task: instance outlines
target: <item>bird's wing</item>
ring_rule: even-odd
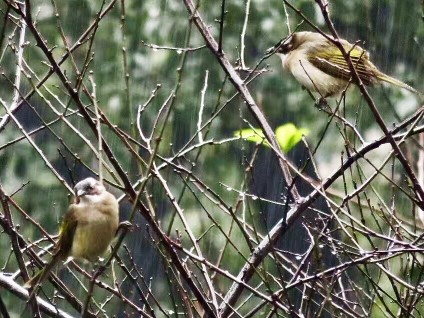
[[[59,261],[68,257],[72,248],[73,238],[77,226],[76,209],[75,204],[71,204],[61,224],[59,234],[59,238],[54,248],[54,252],[52,258],[42,270],[41,270],[29,280],[25,283],[24,288],[33,288],[33,292],[31,293],[30,298],[35,294],[39,284],[47,278],[50,272],[56,265]]]
[[[55,247],[55,253],[61,254],[62,258],[68,257],[72,247],[73,239],[75,232],[78,223],[76,215],[76,206],[72,203],[64,217],[60,226],[59,239]]]
[[[351,73],[344,57],[339,49],[329,41],[327,45],[312,49],[308,54],[308,59],[313,65],[329,75],[348,81],[351,77]],[[358,46],[354,46],[346,41],[341,41],[346,51],[349,55],[356,70],[363,83],[367,85],[373,84],[376,80],[376,71],[378,72],[375,66],[370,62],[368,53]]]

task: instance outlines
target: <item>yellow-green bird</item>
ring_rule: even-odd
[[[114,237],[119,225],[119,207],[118,202],[114,195],[107,191],[102,183],[91,177],[83,180],[76,184],[74,189],[75,193],[75,201],[69,207],[63,218],[60,228],[59,238],[55,246],[52,258],[48,264],[32,278],[25,283],[24,287],[29,288],[33,287],[36,288],[49,274],[52,269],[61,261],[71,258],[83,259],[93,262],[97,261],[98,257],[105,253]]]
[[[275,52],[279,54],[282,60],[283,68],[291,73],[301,85],[312,91],[316,91],[323,97],[327,97],[338,94],[345,90],[351,77],[351,73],[346,61],[341,52],[333,43],[321,34],[316,32],[295,32],[275,46]],[[359,46],[352,44],[345,40],[341,39],[340,41],[347,53],[349,54],[353,64],[361,80],[366,85],[372,85],[381,82],[386,82],[400,87],[420,95],[422,94],[410,86],[394,78],[389,76],[378,70],[376,66],[369,60],[369,54]]]

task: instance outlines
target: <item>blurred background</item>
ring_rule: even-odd
[[[181,208],[207,259],[236,276],[252,248],[223,205],[230,206],[257,240],[285,215],[291,203],[274,154],[267,147],[233,137],[238,130],[258,126],[242,99],[233,95],[237,92],[191,21],[182,0],[140,1],[122,0],[107,12],[89,38],[60,67],[74,86],[79,82],[77,69],[85,69],[82,81],[90,93],[89,70],[93,75],[99,107],[111,123],[141,144],[131,143],[141,157],[148,162],[150,155],[139,133],[137,122],[145,136],[150,136],[161,108],[174,91],[167,119],[161,118],[153,137],[164,127],[157,154],[191,171],[203,185],[199,186],[193,179],[169,166],[160,171]],[[288,122],[307,130],[306,143],[300,142],[287,152],[288,157],[314,179],[325,178],[338,168],[349,147],[361,147],[360,140],[344,127],[315,106],[315,101],[290,75],[282,71],[280,58],[273,56],[259,64],[260,73],[247,86],[273,129]],[[370,53],[371,59],[382,71],[423,91],[424,58],[422,52],[424,37],[421,1],[352,0],[348,1],[330,1],[330,13],[339,35],[352,43],[356,41]],[[0,183],[4,191],[36,222],[53,235],[68,204],[69,192],[46,165],[37,151],[24,138],[14,122],[10,121],[0,132]],[[80,180],[98,172],[98,160],[86,143],[60,119],[46,129],[46,124],[59,118],[52,108],[69,115],[77,108],[58,77],[52,74],[38,91],[26,99],[14,114],[27,133],[40,128],[31,138],[70,187]],[[138,212],[134,220],[135,230],[126,236],[120,255],[129,268],[138,269],[141,289],[150,291],[148,299],[157,317],[189,316],[180,297],[179,275],[175,274],[144,218]],[[33,20],[57,62],[78,39],[110,2],[77,0],[61,1],[37,1],[30,1]],[[244,63],[252,70],[269,48],[289,34],[287,22],[291,29],[312,30],[310,26],[281,1],[252,0],[245,35]],[[13,100],[17,58],[16,49],[20,39],[19,16],[3,1],[0,6],[2,19],[0,97],[9,106]],[[162,183],[150,176],[141,200],[150,203],[155,219],[165,233],[189,246],[186,234]],[[416,96],[399,88],[382,85],[368,89],[388,127],[400,122],[421,106]],[[357,88],[351,87],[339,112],[355,126],[367,143],[383,135]],[[233,65],[240,65],[241,35],[246,13],[246,0],[227,1],[222,43],[224,51]],[[30,31],[26,28],[22,77],[19,90],[24,97],[49,70],[49,64]],[[370,184],[370,206],[382,201],[414,223],[411,201],[380,176]],[[104,125],[103,135],[130,181],[135,185],[146,173],[145,169],[116,134]],[[304,225],[316,220],[312,208],[277,244],[293,261],[308,248],[310,241]],[[106,302],[103,289],[95,294],[104,305],[97,315],[122,317],[139,315],[131,307],[115,297]],[[372,165],[365,164],[350,173],[348,182],[342,177],[333,184],[332,191],[342,195],[376,170]],[[199,10],[214,36],[218,39],[221,1],[198,1]],[[15,273],[18,268],[11,249],[9,235],[3,232],[0,236],[0,258],[3,273]],[[313,0],[291,1],[307,18],[324,31],[328,33],[321,12]],[[44,235],[20,213],[13,210],[14,223],[29,243],[39,239]],[[1,291],[1,297],[11,316],[27,316],[31,313],[25,302],[10,293]],[[296,309],[311,317],[318,316],[322,295],[311,295],[316,303],[302,309],[302,292],[297,290],[288,295]],[[363,302],[373,317],[395,316],[397,303],[372,309],[373,297],[351,296],[359,303]],[[133,282],[118,270],[121,292],[141,308],[144,302]],[[82,118],[76,114],[67,118],[97,148],[97,138]],[[321,256],[315,256],[317,268],[324,269],[339,263],[326,242]],[[59,274],[82,299],[86,292],[66,269]],[[383,168],[402,186],[409,187],[400,168],[394,163]],[[225,295],[232,281],[216,273],[214,285],[219,295]],[[105,170],[109,190],[119,197],[126,194],[119,182]],[[199,110],[203,103],[202,125],[211,119],[203,131],[204,140],[213,139],[216,143],[198,145]],[[390,146],[381,146],[368,156],[378,166],[388,154]],[[267,282],[261,289],[273,291],[280,281],[256,276],[251,285]],[[258,271],[278,276],[278,264],[268,258]],[[240,316],[248,313],[261,300],[253,295],[239,310]],[[121,200],[121,219],[126,221],[132,208],[127,196]],[[266,306],[253,317],[279,317],[285,315]],[[57,297],[52,301],[76,316],[76,310]],[[306,195],[312,188],[308,183],[298,181],[299,192]],[[335,317],[337,310],[330,305],[321,312],[322,316]],[[368,211],[357,215],[364,223],[373,222]],[[390,300],[396,288],[389,289],[378,301]],[[308,160],[311,149],[315,151],[316,171]],[[78,89],[81,101],[93,110],[89,99]],[[319,200],[313,207],[328,212],[325,202]],[[405,150],[411,159],[417,156],[415,148]],[[336,231],[334,238],[343,241],[343,233]],[[213,190],[213,199],[208,199],[206,188]],[[388,224],[383,225],[379,229],[388,235]],[[52,287],[46,284],[46,295],[52,295]],[[329,99],[330,106],[334,109],[337,101]],[[137,120],[138,110],[147,103],[145,107]],[[164,164],[162,160],[155,158],[156,165]],[[249,73],[240,70],[242,78]],[[2,106],[0,116],[7,113]],[[352,213],[359,213],[354,205]]]

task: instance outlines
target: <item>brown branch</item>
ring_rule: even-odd
[[[97,15],[95,20],[81,35],[72,47],[65,53],[57,63],[61,65],[66,61],[70,54],[84,44],[84,43],[89,37],[92,30],[97,28],[98,25],[101,20],[113,7],[117,0],[112,0],[105,8],[104,10]],[[37,84],[36,87],[39,88],[55,73],[54,69],[52,67],[47,73]],[[13,110],[12,113],[15,113],[25,102],[25,100],[29,99],[35,92],[35,90],[31,90],[25,97],[25,99],[20,101]],[[20,11],[19,8],[15,7],[14,4],[7,0],[3,0],[8,6],[8,11],[10,7],[15,11]],[[5,115],[6,120],[4,122],[0,127],[0,133],[5,128],[10,119],[9,115]],[[21,11],[22,15],[26,15],[27,14]]]
[[[220,47],[210,32],[208,27],[197,10],[192,0],[184,0],[184,2],[192,20],[193,20],[204,39],[207,46],[215,56],[221,66],[228,76],[233,85],[238,92],[261,127],[267,140],[271,145],[279,160],[279,164],[287,185],[295,202],[301,201],[301,197],[293,183],[293,179],[285,156],[280,150],[272,129],[251,95],[244,81],[240,77],[226,56],[224,52],[220,52]]]
[[[14,252],[19,268],[23,277],[24,281],[27,281],[29,278],[21,250],[21,247],[19,243],[19,240],[16,234],[15,230],[10,231],[10,238],[13,252]],[[0,199],[3,209],[5,217],[5,220],[11,228],[15,228],[13,220],[8,201],[9,200],[0,183]],[[35,298],[30,299],[30,303],[34,317],[41,317],[39,307]]]
[[[424,209],[424,191],[419,182],[410,164],[393,137],[390,133],[374,102],[360,78],[355,67],[352,62],[350,56],[343,46],[336,30],[330,18],[328,10],[328,3],[321,0],[315,0],[320,8],[327,25],[335,39],[330,39],[335,46],[340,50],[347,63],[352,76],[353,81],[358,87],[373,114],[376,121],[387,138],[392,147],[397,159],[399,160],[412,183],[417,196],[417,203],[421,209]]]
[[[137,197],[137,194],[127,176],[127,175],[114,155],[108,143],[103,138],[102,143],[104,152],[119,176],[125,187],[125,191],[130,198],[135,201],[135,205],[140,212],[146,219],[163,243],[174,264],[193,293],[202,305],[206,313],[211,317],[215,317],[216,315],[211,308],[204,294],[194,282],[189,272],[188,272],[179,258],[176,252],[168,242],[168,238],[163,232],[149,211]],[[25,17],[25,13],[18,8],[12,8],[15,12],[24,18],[27,23],[28,30],[32,33],[37,45],[42,51],[48,60],[54,72],[58,77],[74,102],[77,106],[81,114],[90,128],[95,138],[97,138],[97,128],[95,123],[88,113],[74,88],[60,68],[60,66],[54,58],[51,50],[47,47],[46,43],[33,23]]]
[[[15,282],[10,278],[1,273],[0,274],[0,286],[3,290],[7,290],[11,293],[23,300],[27,300],[28,296],[28,291]],[[46,301],[43,300],[37,296],[37,300],[40,310],[49,316],[54,317],[72,318],[72,316],[64,311],[55,307]]]

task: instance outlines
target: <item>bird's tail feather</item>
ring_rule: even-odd
[[[54,255],[52,259],[50,261],[44,268],[40,270],[31,278],[24,284],[24,288],[28,288],[26,289],[32,288],[33,290],[30,296],[30,299],[37,289],[39,284],[43,282],[49,275],[50,271],[54,268],[60,259],[60,255]]]
[[[387,75],[383,73],[377,75],[377,78],[382,81],[389,83],[407,90],[418,95],[423,96],[423,93],[420,92],[415,89],[409,85],[401,81]]]

